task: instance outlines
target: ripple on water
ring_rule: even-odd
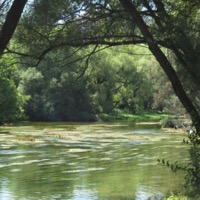
[[[28,161],[18,162],[14,162],[7,165],[8,166],[16,166],[27,165],[35,163],[38,163],[42,161],[38,160],[26,160]]]
[[[38,166],[46,166],[47,165],[49,166],[52,165],[50,166],[54,165],[58,165],[65,164],[66,161],[64,160],[57,160],[55,161],[50,161],[42,163],[39,163]]]
[[[164,194],[160,192],[155,192],[157,191],[153,192],[151,189],[153,188],[147,186],[139,185],[137,188],[137,190],[135,196],[135,200],[147,200],[151,199],[154,200],[152,199],[160,200],[164,198]]]
[[[10,150],[2,150],[0,151],[0,155],[14,155],[25,154],[29,154],[40,153],[40,151],[34,150],[18,150],[14,149],[12,150],[8,149]]]
[[[91,172],[102,171],[106,169],[107,168],[103,168],[99,167],[100,168],[95,168],[81,169],[73,170],[63,171],[63,173],[78,173],[87,172]]]
[[[7,167],[9,165],[5,164],[0,164],[0,169],[3,168]]]
[[[86,149],[76,148],[72,148],[67,150],[72,153],[79,153],[86,152],[90,151],[90,149]]]
[[[14,145],[10,144],[2,144],[0,145],[1,149],[9,149],[15,147]]]
[[[156,194],[155,190],[160,191],[160,185],[151,184],[153,187],[149,189],[149,182],[147,184],[142,175],[144,169],[147,170],[149,165],[155,165],[150,168],[156,170],[157,158],[152,157],[158,154],[168,152],[172,142],[178,153],[179,151],[178,140],[171,142],[171,140],[161,141],[168,138],[168,134],[157,134],[153,129],[137,130],[133,127],[126,129],[106,129],[114,127],[110,125],[106,125],[100,128],[99,124],[94,127],[83,126],[79,129],[75,126],[69,130],[62,128],[54,128],[59,125],[52,126],[46,130],[41,130],[31,133],[32,127],[30,131],[15,131],[19,128],[13,128],[13,134],[8,135],[4,134],[0,140],[0,155],[2,160],[0,163],[0,168],[2,172],[10,172],[16,175],[21,169],[20,176],[15,176],[17,181],[26,185],[26,180],[35,182],[35,177],[32,175],[32,170],[38,170],[42,182],[34,188],[43,199],[48,197],[42,195],[46,185],[51,187],[52,181],[49,177],[56,173],[56,178],[64,181],[71,180],[71,185],[64,184],[62,187],[56,188],[53,182],[54,190],[59,191],[58,195],[49,193],[48,196],[53,199],[61,198],[60,194],[66,193],[66,186],[71,192],[72,199],[82,199],[83,195],[85,199],[97,199],[100,192],[104,190],[105,181],[113,184],[107,184],[105,191],[111,195],[113,191],[113,186],[116,188],[126,186],[129,194],[130,190],[137,190],[136,194],[131,194],[131,197],[136,196],[136,200],[146,200]],[[91,192],[83,187],[83,181],[89,189],[89,184],[99,184],[97,188],[99,194],[95,195],[95,190]],[[138,175],[129,181],[126,177],[130,178],[128,169]],[[27,195],[30,190],[29,185],[27,185],[27,188],[20,186],[19,189],[23,189]],[[137,187],[140,183],[148,185],[148,187]],[[161,182],[162,176],[161,174],[156,180]],[[0,191],[0,199],[4,199],[1,194],[3,187]],[[123,187],[122,195],[127,195]],[[30,127],[22,127],[22,130],[26,130]],[[29,141],[33,136],[35,141]],[[13,177],[9,176],[8,177],[11,182]],[[27,177],[28,173],[31,173],[31,177]],[[11,199],[11,195],[9,197],[5,199]],[[25,195],[24,199],[29,198]],[[21,168],[20,165],[26,165]],[[96,188],[94,185],[90,188]],[[26,173],[22,173],[24,169]],[[99,175],[102,171],[103,175]],[[8,173],[0,173],[3,175]],[[144,175],[149,177],[149,174]],[[141,174],[141,180],[139,179]]]
[[[18,172],[22,170],[20,169],[15,168],[17,169],[12,169],[11,172]]]

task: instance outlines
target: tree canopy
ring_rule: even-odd
[[[64,0],[35,0],[30,2],[21,19],[20,25],[16,26],[24,6],[28,2],[24,1],[21,5],[21,10],[14,8],[14,1],[7,14],[1,28],[1,34],[3,34],[5,25],[11,26],[8,19],[13,8],[18,13],[18,17],[13,30],[17,27],[16,32],[10,44],[6,42],[7,48],[3,54],[9,53],[19,60],[21,66],[28,66],[37,67],[48,58],[48,54],[60,51],[67,52],[69,48],[72,53],[62,56],[59,62],[66,64],[68,58],[71,64],[80,59],[85,59],[86,64],[90,61],[93,54],[106,48],[116,46],[134,45],[143,44],[147,46],[158,62],[170,81],[174,91],[185,108],[190,115],[195,126],[198,132],[200,131],[200,119],[199,102],[200,98],[199,79],[200,74],[199,63],[199,19],[200,15],[199,10],[200,5],[199,1],[193,0],[181,0],[177,1],[171,0],[167,1],[155,0],[121,0],[117,1],[107,0],[100,0],[96,1],[90,0],[82,1],[76,0],[72,1]],[[5,7],[6,0],[1,2],[1,10]],[[79,58],[75,56],[79,51],[83,52]],[[85,73],[86,66],[81,73]],[[9,38],[13,36],[13,31]],[[90,51],[86,50],[89,46]]]

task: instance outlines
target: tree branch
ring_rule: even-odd
[[[176,94],[181,102],[183,104],[187,111],[190,115],[192,120],[199,135],[200,135],[200,115],[198,111],[191,100],[189,98],[181,83],[177,74],[173,67],[167,58],[159,47],[158,44],[149,30],[148,27],[145,22],[141,16],[138,12],[135,6],[132,2],[131,0],[119,0],[124,8],[125,8],[132,18],[133,22],[137,25],[146,40],[150,50],[153,54],[168,77]]]
[[[14,0],[14,1],[7,15],[4,23],[1,30],[0,35],[0,57],[8,44],[14,33],[19,21],[24,8],[28,0]]]

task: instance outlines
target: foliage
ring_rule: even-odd
[[[107,116],[107,120],[124,120],[128,121],[126,120],[135,121],[142,121],[159,122],[164,119],[170,116],[169,114],[161,113],[150,113],[152,112],[141,113],[137,115],[133,114],[128,114],[127,111],[119,110],[120,109],[115,109],[111,114],[108,118]]]
[[[186,127],[184,125],[182,119],[180,119],[176,116],[171,115],[171,117],[169,114],[168,116],[162,119],[161,122],[160,122],[163,128],[173,128],[178,129],[178,128],[182,129]]]
[[[190,200],[188,197],[180,195],[173,195],[167,198],[162,199],[164,200]]]
[[[190,167],[187,168],[187,172],[186,181],[185,185],[187,190],[187,193],[194,196],[194,195],[199,194],[200,188],[200,155],[199,148],[191,148],[190,151],[191,160]]]
[[[166,159],[158,159],[158,162],[165,166],[170,167],[173,172],[176,172],[180,170],[184,171],[186,173],[185,177],[185,181],[184,185],[185,189],[185,193],[189,196],[195,199],[196,196],[197,198],[200,194],[200,150],[199,146],[200,142],[199,137],[196,133],[192,132],[194,133],[189,133],[189,140],[185,140],[184,138],[183,142],[190,145],[189,153],[188,164],[181,164],[183,165],[178,164],[178,160],[174,163],[169,163],[171,162],[164,160]]]
[[[75,121],[87,118],[87,120],[91,120],[88,112],[90,112],[90,105],[88,105],[89,101],[87,93],[85,86],[85,79],[82,79],[76,82],[76,68],[72,69],[73,70],[64,68],[64,69],[57,67],[56,63],[50,62],[55,58],[52,57],[41,63],[40,68],[31,68],[23,71],[22,76],[20,83],[20,87],[24,94],[30,96],[30,98],[26,107],[26,113],[31,120],[37,120],[64,121],[71,120]]]
[[[9,66],[10,57],[4,57],[4,59],[1,59],[0,66],[0,124],[7,122],[8,122],[21,118],[23,114],[23,110],[22,108],[25,101],[24,97],[21,95],[17,89],[16,85],[14,81],[14,77],[15,67],[11,66]]]
[[[65,52],[59,50],[51,53],[36,67],[24,69],[21,66],[21,80],[19,86],[24,95],[29,96],[29,100],[25,109],[28,117],[32,120],[49,120],[53,121],[80,120],[96,120],[98,115],[100,114],[102,119],[103,114],[111,114],[116,109],[126,110],[128,113],[138,114],[144,111],[151,110],[152,94],[152,88],[150,83],[150,79],[144,69],[140,59],[137,60],[127,53],[122,52],[128,50],[125,47],[121,48],[114,48],[91,55],[89,60],[84,58],[86,53],[91,52],[91,48],[86,48],[75,53],[73,48],[66,49]],[[145,63],[151,65],[151,59]]]
[[[7,121],[8,121],[12,120],[17,112],[17,106],[16,104],[17,100],[17,96],[16,87],[15,87],[13,82],[8,79],[4,78],[0,78],[0,122],[3,123]]]
[[[76,52],[71,52],[71,56],[66,52],[65,60],[70,57],[69,62],[75,58],[74,55],[79,50],[85,51],[84,46],[91,44],[96,45],[94,49],[90,48],[90,53],[96,52],[98,45],[103,43],[106,47],[116,45],[142,43],[146,43],[143,37],[136,26],[137,22],[131,21],[128,11],[123,11],[122,3],[114,1],[70,1],[58,0],[60,1],[50,0],[46,1],[42,0],[39,0],[29,3],[33,5],[27,8],[30,10],[24,14],[21,26],[19,26],[15,36],[15,41],[17,41],[17,45],[11,48],[17,52],[20,47],[21,51],[18,55],[28,55],[30,60],[27,65],[38,65],[47,54],[59,50],[68,52],[69,46],[77,47]],[[189,46],[193,45],[194,37],[196,42],[199,34],[195,34],[194,27],[198,26],[198,6],[197,2],[187,3],[181,0],[176,3],[172,0],[168,2],[148,1],[138,1],[133,4],[143,15],[146,23],[149,27],[154,40],[161,45],[168,48],[167,54],[171,57],[167,58],[174,64],[181,81],[187,90],[188,94],[192,95],[191,88],[187,87],[188,83],[182,76],[184,69],[188,69],[180,60],[196,60],[195,55],[199,55],[196,46],[194,51],[188,52],[186,50]],[[110,74],[112,66],[107,65],[103,70],[96,73],[108,74],[110,80],[98,87],[91,86],[92,89],[96,88],[102,90],[100,95],[96,94],[92,96],[93,106],[100,112],[104,112],[108,113],[112,111],[114,101],[118,108],[123,109],[127,108],[134,113],[139,113],[146,109],[150,109],[153,102],[155,109],[163,110],[168,102],[168,109],[172,106],[171,102],[178,102],[173,97],[171,101],[165,102],[169,97],[173,96],[169,81],[167,84],[157,83],[158,93],[152,90],[148,80],[140,86],[140,82],[148,77],[142,77],[142,73],[134,72],[132,68],[127,67],[125,72],[122,67],[117,73],[124,76],[115,77],[119,80],[112,80]],[[113,91],[118,88],[113,86],[112,81],[122,82],[124,80],[131,84],[124,83],[119,85],[119,92]],[[195,104],[197,107],[199,100],[198,95],[196,93]],[[130,66],[131,59],[120,62],[122,63],[126,62]],[[138,91],[137,87],[144,87],[145,89]],[[112,91],[106,91],[106,87],[112,88]],[[192,80],[193,78],[192,73],[190,69],[189,73]],[[198,61],[191,65],[195,67]],[[45,8],[49,12],[42,12]],[[117,57],[114,53],[109,55]],[[116,58],[116,64],[120,64]],[[89,61],[92,56],[88,55]],[[133,79],[135,84],[130,83]],[[153,98],[151,93],[155,92]],[[81,53],[85,58],[86,54]],[[180,25],[177,27],[172,24]],[[129,52],[134,53],[131,49]],[[164,77],[161,72],[160,76]],[[188,12],[192,8],[192,12]],[[145,16],[147,12],[149,16]],[[146,69],[146,72],[151,70]],[[188,41],[183,43],[182,41]]]
[[[32,65],[38,65],[47,54],[54,51],[67,49],[71,46],[84,51],[86,45],[95,45],[88,56],[89,61],[92,54],[98,50],[99,45],[111,46],[142,43],[148,45],[161,66],[164,70],[171,82],[176,94],[190,115],[197,129],[200,129],[199,98],[199,88],[199,72],[198,67],[199,63],[198,54],[199,50],[197,42],[199,38],[199,34],[197,34],[199,13],[198,11],[199,5],[196,1],[192,2],[181,0],[177,2],[173,0],[167,1],[132,1],[128,0],[114,1],[69,1],[61,0],[57,1],[53,0],[38,0],[32,2],[28,12],[23,16],[22,25],[18,27],[15,38],[19,46],[12,49],[17,52],[20,45],[21,52],[17,55],[25,55],[29,57]],[[95,103],[101,106],[96,109],[102,112],[112,112],[112,103],[114,100],[119,108],[127,107],[135,113],[141,112],[143,108],[137,105],[144,105],[145,109],[149,109],[154,101],[154,108],[162,110],[167,104],[168,108],[173,107],[178,108],[180,103],[174,97],[169,81],[161,85],[157,84],[159,92],[152,97],[151,92],[155,92],[147,81],[142,87],[146,87],[149,92],[147,96],[137,90],[137,85],[145,77],[139,77],[136,84],[136,79],[137,75],[130,74],[132,69],[127,69],[121,73],[131,81],[130,77],[134,78],[135,85],[124,85],[116,95],[112,95],[114,91],[107,92],[104,86],[104,94],[93,96]],[[154,42],[150,44],[149,40],[136,19],[132,16],[133,12],[129,12],[130,7],[136,11],[137,17],[143,21],[143,28],[146,27],[148,34]],[[114,89],[113,85],[109,85],[112,81],[103,84]],[[109,74],[111,70],[105,69],[110,79],[112,78]],[[162,59],[161,60],[156,52],[160,52]],[[153,47],[157,46],[157,51],[152,51]],[[168,49],[167,51],[159,47],[161,46]],[[42,12],[45,8],[49,12]],[[74,57],[72,52],[70,57]],[[165,100],[170,98],[170,102]],[[108,99],[105,105],[105,99]],[[180,106],[181,112],[184,112]],[[164,74],[160,73],[161,77]],[[131,89],[134,92],[130,93]]]

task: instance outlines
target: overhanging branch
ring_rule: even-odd
[[[114,36],[116,37],[109,36],[105,36],[103,37],[83,38],[79,39],[75,39],[64,42],[53,44],[48,47],[47,47],[42,51],[36,54],[32,54],[24,53],[12,50],[12,49],[7,48],[7,51],[4,53],[9,53],[17,55],[21,57],[28,57],[39,60],[37,64],[39,64],[44,57],[49,53],[54,50],[64,47],[85,47],[91,45],[104,45],[108,47],[124,45],[132,45],[141,44],[145,43],[145,41],[142,37],[136,36],[127,36],[126,38],[128,39],[124,39],[125,37],[126,36]]]
[[[14,33],[19,21],[24,8],[27,2],[27,0],[15,0],[12,5],[7,15],[4,23],[0,32],[0,54],[1,56],[3,52],[8,44]]]

